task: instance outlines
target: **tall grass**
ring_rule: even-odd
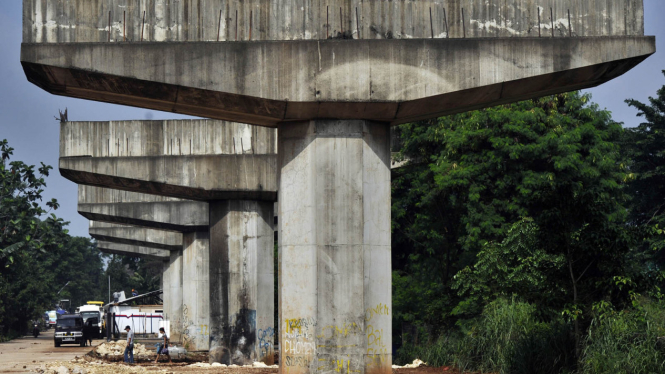
[[[434,344],[417,346],[407,345],[396,352],[395,362],[404,363],[420,358],[432,366],[453,365],[463,371],[476,371],[506,374],[560,374],[565,373],[588,374],[665,374],[665,302],[642,301],[629,310],[619,312],[609,309],[597,314],[592,321],[584,341],[583,352],[578,362],[574,355],[575,344],[571,326],[562,320],[544,322],[537,320],[535,306],[513,300],[497,300],[486,307],[479,318],[469,322],[467,327],[441,337]]]
[[[636,374],[665,373],[665,305],[656,302],[642,301],[635,309],[620,312],[610,311],[601,315],[594,319],[587,335],[585,349],[580,362],[580,374],[599,374],[603,373],[622,374]]]
[[[551,374],[571,372],[575,365],[574,352],[574,341],[570,326],[562,321],[542,322],[537,319],[535,307],[529,304],[513,300],[500,299],[488,305],[481,316],[470,324],[470,328],[441,337],[436,343],[429,346],[405,346],[397,352],[396,361],[408,361],[418,357],[432,366],[454,365],[461,370],[476,371],[506,374],[530,374],[534,373]]]

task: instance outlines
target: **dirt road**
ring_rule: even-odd
[[[83,356],[93,348],[89,347],[80,347],[77,345],[63,345],[57,348],[54,347],[53,336],[54,330],[52,329],[40,333],[39,337],[27,336],[4,343],[0,343],[0,373],[24,373],[47,362],[68,360],[72,360],[77,356]],[[93,346],[102,342],[101,340],[93,341]]]
[[[175,362],[171,364],[161,362],[156,365],[146,358],[141,360],[135,365],[129,365],[118,362],[112,363],[95,360],[91,362],[81,359],[96,346],[105,342],[101,340],[93,341],[93,347],[80,347],[76,345],[64,345],[55,349],[53,342],[53,330],[42,332],[38,339],[31,336],[21,338],[5,343],[0,343],[0,374],[11,373],[44,373],[38,368],[50,363],[56,367],[64,364],[70,368],[64,372],[71,373],[108,374],[128,374],[132,373],[145,374],[192,374],[196,373],[215,374],[277,374],[278,369],[274,368],[244,367],[216,367],[205,364],[200,365],[189,362]],[[439,368],[421,367],[416,369],[394,369],[392,374],[458,374],[456,370],[448,368]],[[59,370],[46,369],[47,373],[55,373]]]

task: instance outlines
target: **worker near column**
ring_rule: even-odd
[[[133,364],[134,362],[133,350],[134,346],[134,333],[131,329],[129,325],[124,328],[127,333],[127,344],[124,353],[124,362]]]
[[[165,332],[165,328],[160,328],[159,330],[162,335],[163,342],[161,343],[160,343],[156,358],[155,363],[157,363],[160,356],[161,355],[165,355],[169,358],[169,363],[173,363],[172,362],[169,351],[169,339]]]

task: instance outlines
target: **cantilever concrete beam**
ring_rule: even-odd
[[[274,127],[280,122],[321,118],[358,119],[381,121],[396,124],[476,109],[551,94],[592,87],[622,75],[655,52],[655,37],[622,36],[617,37],[445,39],[397,40],[333,40],[251,41],[228,43],[181,42],[167,43],[105,43],[23,44],[21,58],[25,73],[31,82],[54,94]],[[160,60],[159,68],[146,68]],[[198,72],[189,75],[177,72]]]
[[[79,191],[78,212],[89,220],[110,223],[125,224],[150,228],[183,232],[194,232],[207,231],[209,222],[208,203],[204,202],[185,200],[165,197],[90,186],[79,185]]]
[[[67,122],[61,124],[60,165],[61,175],[77,183],[81,184],[195,200],[221,200],[238,199],[275,201],[277,192],[276,169],[277,137],[276,130],[231,122],[212,120],[174,120],[166,121]]]
[[[94,158],[86,157],[61,158],[59,163],[61,175],[75,183],[194,200],[222,200],[239,199],[275,201],[277,196],[276,177],[276,155],[237,155],[190,156],[130,157]]]
[[[167,261],[170,259],[170,251],[162,249],[153,248],[126,244],[114,243],[103,241],[97,241],[98,248],[102,253],[112,254],[158,260]]]
[[[174,251],[182,250],[183,246],[183,234],[178,232],[166,231],[134,226],[121,225],[117,224],[93,221],[90,221],[89,233],[91,237],[99,241],[161,249],[165,250]]]

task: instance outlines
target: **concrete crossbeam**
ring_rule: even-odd
[[[287,3],[269,1],[249,2],[238,0],[192,0],[184,2],[176,0],[151,1],[127,0],[88,0],[84,3],[52,1],[46,6],[44,0],[23,0],[23,42],[46,43],[144,41],[172,42],[183,41],[293,40],[339,38],[386,39],[516,37],[552,36],[587,36],[632,35],[644,33],[642,0],[535,0],[531,1],[511,0],[492,1],[482,0],[450,0],[443,2],[436,0],[370,0],[350,2],[346,0],[331,0],[321,3],[304,0],[292,0]]]
[[[153,259],[157,260],[166,261],[170,258],[170,251],[162,249],[131,245],[102,241],[98,241],[97,244],[100,251],[104,253],[149,259]]]
[[[111,223],[123,224],[171,231],[186,232],[207,231],[209,219],[208,215],[208,203],[196,201],[178,199],[90,186],[79,185],[78,213],[90,220]]]
[[[273,129],[226,121],[200,119],[202,120],[145,120],[123,121],[91,121],[63,122],[60,126],[60,157],[125,157],[170,156],[237,155],[277,154],[277,131]]]
[[[123,225],[94,221],[90,221],[89,232],[90,236],[98,241],[102,241],[130,245],[162,249],[172,251],[182,250],[183,246],[183,234],[178,232],[166,231],[134,226]]]
[[[54,94],[142,107],[274,127],[283,121],[329,118],[378,120],[396,124],[551,94],[596,86],[621,75],[655,52],[655,38],[640,36],[611,37],[382,40],[345,40],[219,43],[185,42],[163,43],[23,44],[21,59],[27,77],[32,82]],[[152,61],[161,61],[153,69]]]
[[[276,201],[276,130],[231,122],[211,120],[175,120],[168,121],[65,122],[61,124],[60,161],[60,174],[76,183],[195,200],[244,199]]]
[[[192,156],[130,157],[91,158],[87,157],[61,158],[59,162],[61,175],[75,183],[194,200],[212,200],[245,199],[275,201],[277,193],[276,180],[276,155],[238,155]]]

